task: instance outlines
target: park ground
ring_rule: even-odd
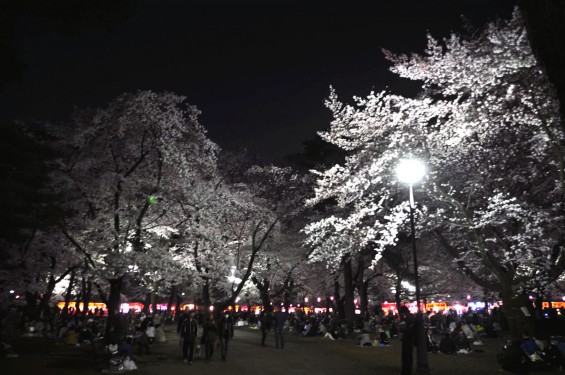
[[[230,344],[227,360],[222,362],[217,348],[212,361],[206,363],[203,358],[196,358],[192,365],[185,364],[182,360],[177,336],[172,326],[166,328],[168,342],[164,343],[156,343],[152,345],[150,355],[136,357],[137,370],[121,372],[129,375],[244,374],[332,375],[398,374],[400,370],[400,341],[393,339],[390,347],[359,347],[355,339],[343,340],[333,340],[317,337],[302,337],[286,333],[286,345],[284,349],[275,349],[273,334],[269,336],[266,347],[260,346],[260,331],[246,327],[237,327],[234,337]],[[50,339],[32,337],[21,337],[13,344],[20,357],[0,359],[0,375],[83,375],[100,374],[107,367],[103,356],[94,354],[90,347],[82,348],[72,346],[54,345]],[[489,374],[505,374],[500,369],[495,357],[502,345],[502,339],[484,339],[484,345],[474,347],[475,351],[469,354],[446,355],[429,353],[430,374],[444,375]]]

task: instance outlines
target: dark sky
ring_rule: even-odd
[[[206,2],[145,0],[133,2],[138,16],[112,30],[84,28],[71,35],[64,35],[33,17],[17,18],[14,41],[25,67],[21,79],[0,87],[0,119],[27,118],[56,121],[66,118],[75,106],[103,106],[122,92],[149,89],[156,91],[168,90],[185,96],[202,111],[201,121],[208,130],[211,138],[223,147],[244,146],[267,159],[278,161],[285,155],[302,151],[302,141],[314,137],[316,132],[329,126],[330,116],[323,103],[332,84],[343,99],[387,88],[402,93],[410,87],[409,83],[400,81],[388,72],[388,65],[382,57],[381,47],[397,52],[421,51],[425,47],[427,31],[439,38],[448,35],[450,30],[460,30],[462,13],[477,26],[498,16],[509,18],[515,1],[503,0],[372,1],[364,3],[344,1],[340,5],[327,1],[292,6],[292,2],[263,2],[252,5],[212,6]]]

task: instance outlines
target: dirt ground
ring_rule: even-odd
[[[333,340],[316,337],[301,337],[286,333],[286,345],[284,349],[275,349],[273,334],[269,336],[266,347],[260,346],[260,332],[249,327],[237,327],[234,338],[231,342],[226,362],[222,362],[218,348],[211,362],[205,362],[203,358],[196,358],[191,367],[182,361],[178,339],[172,327],[166,327],[168,342],[152,344],[151,355],[135,357],[138,369],[125,372],[132,375],[219,374],[223,373],[238,374],[299,374],[318,375],[333,374],[378,375],[398,374],[400,370],[400,341],[393,339],[390,347],[359,347],[354,340]],[[20,338],[13,344],[20,357],[0,359],[0,375],[80,375],[100,374],[107,367],[103,356],[95,355],[90,349],[64,346],[55,346],[50,340],[41,338]],[[503,374],[496,361],[496,356],[502,345],[502,339],[484,339],[484,345],[473,347],[478,351],[468,354],[449,355],[429,354],[430,374],[460,375],[473,374]]]

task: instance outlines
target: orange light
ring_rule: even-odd
[[[88,305],[88,310],[97,308],[105,310],[107,306],[103,303],[99,302],[90,302]],[[57,302],[57,307],[62,310],[65,306],[65,302],[59,302],[58,304]],[[76,302],[69,302],[68,307],[76,309]],[[82,312],[83,309],[83,304],[81,301],[78,306]]]
[[[195,309],[195,304],[189,303],[185,303],[180,305],[180,310],[183,311],[187,309],[190,311]]]

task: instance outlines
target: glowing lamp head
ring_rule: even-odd
[[[416,159],[402,159],[396,169],[397,176],[400,181],[411,185],[419,181],[424,177],[426,173],[426,169],[423,163]]]
[[[148,203],[151,204],[155,204],[157,201],[156,197],[152,196],[151,195],[148,199]]]

